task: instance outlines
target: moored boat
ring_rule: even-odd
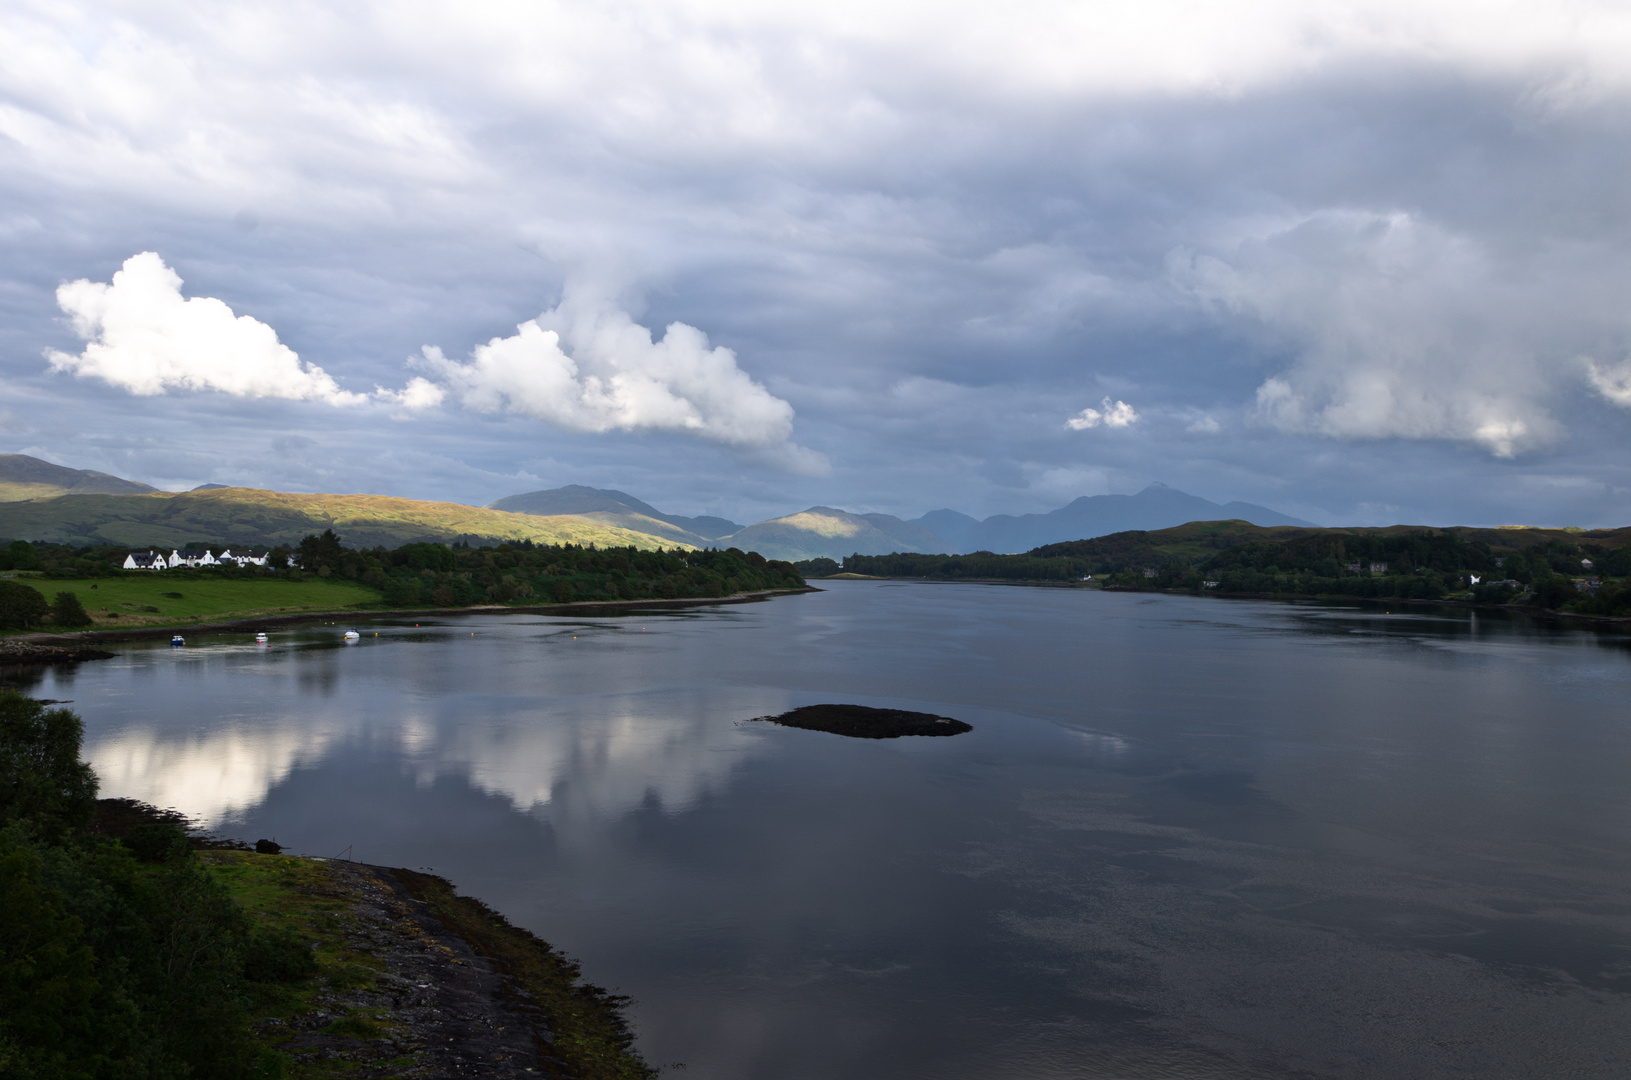
[[[182,635],[176,634],[172,636],[170,644],[174,647],[185,646],[185,640]]]

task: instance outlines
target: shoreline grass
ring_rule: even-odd
[[[380,591],[358,583],[311,578],[298,582],[280,578],[253,580],[154,574],[150,577],[127,576],[89,579],[19,579],[52,601],[58,592],[74,592],[92,619],[91,626],[58,632],[137,630],[164,627],[185,627],[196,623],[334,611],[382,604]]]

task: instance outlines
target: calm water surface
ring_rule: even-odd
[[[34,693],[74,700],[105,792],[177,807],[242,838],[274,837],[299,852],[434,869],[584,961],[591,978],[633,996],[641,1049],[676,1075],[713,1078],[1244,1077],[1622,1077],[1631,1074],[1631,660],[1625,638],[1450,610],[1393,611],[1022,588],[858,582],[751,606],[587,620],[512,616],[369,624],[353,647],[328,625],[275,634],[268,649],[241,635],[197,639],[184,650],[131,645],[118,659],[36,677]],[[957,716],[976,727],[958,738],[863,741],[751,723],[750,718],[824,700],[898,706]]]

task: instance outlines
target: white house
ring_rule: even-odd
[[[1385,574],[1388,569],[1388,563],[1385,561],[1372,561],[1370,564],[1370,572],[1374,574],[1378,573]]]
[[[214,558],[216,563],[223,565],[229,562],[234,563],[240,567],[247,565],[266,566],[268,561],[269,551],[247,551],[236,555],[228,548]]]
[[[219,565],[218,561],[208,549],[202,555],[192,554],[184,555],[174,549],[168,560],[169,567],[174,568],[181,566],[195,568]]]
[[[133,570],[162,570],[167,569],[169,565],[164,557],[158,555],[152,550],[145,554],[130,553],[122,565],[122,569]]]

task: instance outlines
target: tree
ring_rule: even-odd
[[[83,627],[91,624],[91,618],[74,592],[64,591],[57,593],[50,610],[50,621],[57,626],[70,627]]]
[[[0,555],[0,569],[15,570],[33,570],[38,568],[38,555],[32,544],[25,540],[15,540],[10,543],[3,555]]]
[[[302,570],[315,573],[327,568],[331,573],[339,571],[343,549],[340,538],[330,529],[326,529],[320,536],[309,535],[302,539],[297,550],[296,561]]]
[[[93,815],[98,783],[90,766],[78,760],[84,725],[72,711],[62,708],[48,709],[45,705],[14,690],[0,688],[0,824],[17,819],[71,826],[86,825]]]
[[[0,629],[26,629],[40,622],[50,609],[43,595],[29,586],[9,581],[0,581]]]

